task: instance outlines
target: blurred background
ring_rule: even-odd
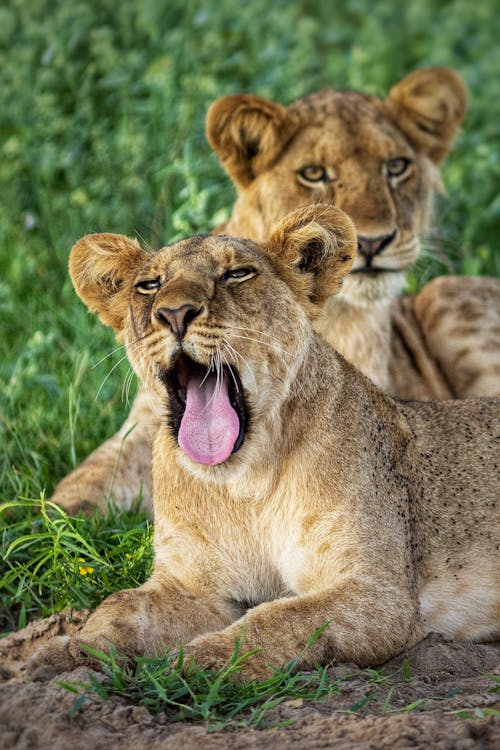
[[[72,244],[83,234],[94,231],[113,231],[138,236],[153,246],[214,227],[228,216],[235,194],[204,139],[204,117],[209,103],[223,94],[247,90],[287,104],[302,95],[326,87],[350,88],[381,95],[412,69],[433,64],[452,66],[463,76],[470,89],[469,114],[443,171],[448,197],[437,204],[436,233],[408,284],[411,291],[438,273],[500,274],[500,194],[500,77],[499,10],[497,0],[421,0],[406,4],[385,0],[302,0],[207,0],[197,3],[184,0],[11,0],[0,7],[0,316],[0,379],[1,499],[38,496],[45,487],[49,493],[60,478],[119,426],[128,408],[123,390],[128,368],[118,352],[97,363],[115,348],[112,334],[88,315],[74,293],[67,274],[67,258]]]

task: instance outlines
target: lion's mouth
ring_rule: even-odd
[[[181,353],[171,370],[159,370],[159,377],[166,387],[169,399],[171,425],[180,448],[195,462],[208,465],[214,465],[222,463],[241,447],[246,435],[248,423],[248,413],[245,402],[241,380],[236,368],[223,366],[216,371],[196,362],[185,355]]]

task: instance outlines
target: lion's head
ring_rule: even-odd
[[[419,255],[419,236],[428,224],[432,194],[440,186],[439,165],[451,146],[455,133],[465,114],[466,88],[460,77],[449,68],[431,67],[410,74],[393,87],[385,99],[350,91],[326,90],[300,99],[287,107],[251,94],[230,95],[217,100],[210,108],[207,117],[207,137],[227,172],[237,187],[239,195],[232,215],[224,231],[262,241],[268,235],[273,224],[298,206],[315,202],[331,203],[348,213],[355,223],[358,235],[358,257],[343,287],[342,296],[350,303],[363,306],[379,300],[390,301],[404,286],[404,273]]]
[[[313,336],[311,322],[319,314],[327,299],[338,291],[356,253],[356,235],[352,222],[343,212],[331,206],[316,205],[297,210],[276,225],[264,244],[220,235],[200,235],[168,245],[156,253],[144,252],[136,241],[120,235],[102,234],[84,236],[73,248],[70,260],[70,273],[79,296],[126,343],[129,359],[140,378],[167,406],[171,438],[179,444],[190,468],[230,463],[231,472],[248,461],[271,430],[280,406],[288,398],[293,380],[305,361]]]

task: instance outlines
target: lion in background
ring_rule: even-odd
[[[440,189],[439,165],[447,154],[466,110],[466,89],[460,77],[450,69],[435,67],[415,71],[396,84],[385,99],[350,91],[326,90],[301,99],[287,107],[251,94],[230,95],[214,102],[207,115],[207,138],[239,192],[229,223],[219,231],[260,241],[265,240],[275,222],[300,204],[331,202],[352,216],[358,235],[358,256],[340,294],[331,298],[315,324],[317,332],[390,395],[411,399],[460,398],[500,394],[500,281],[486,278],[445,277],[432,281],[415,297],[396,299],[404,287],[405,273],[419,255],[419,236],[429,227],[433,192]],[[102,506],[111,497],[119,506],[129,507],[141,488],[144,507],[151,507],[151,446],[159,421],[145,394],[140,393],[124,426],[59,484],[52,499],[72,511],[83,501]]]
[[[106,651],[113,645],[124,655],[160,656],[183,645],[186,667],[192,657],[201,668],[221,668],[229,662],[239,640],[243,676],[261,679],[295,658],[301,668],[343,660],[364,666],[382,663],[432,631],[466,639],[491,640],[500,635],[499,540],[498,514],[500,423],[498,399],[398,402],[387,396],[316,334],[311,324],[340,287],[356,253],[356,234],[351,220],[337,208],[322,204],[297,210],[278,223],[262,244],[227,236],[197,236],[168,245],[156,253],[142,251],[137,242],[120,235],[101,234],[85,236],[73,248],[70,264],[72,279],[80,298],[124,341],[131,364],[147,390],[160,421],[153,451],[155,564],[150,579],[139,588],[112,593],[91,616],[77,638],[56,637],[32,658],[31,671],[64,670],[89,659],[83,645]]]

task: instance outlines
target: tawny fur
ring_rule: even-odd
[[[110,595],[90,618],[77,639],[55,639],[31,662],[31,672],[68,669],[86,658],[82,643],[105,651],[112,644],[125,655],[161,655],[182,645],[202,668],[224,666],[239,639],[241,651],[257,651],[243,663],[243,676],[259,678],[297,657],[301,668],[341,660],[370,666],[385,661],[432,630],[454,637],[487,640],[500,636],[499,493],[500,402],[494,399],[433,402],[398,402],[385,395],[314,332],[312,323],[331,294],[336,293],[355,253],[355,230],[346,215],[329,205],[296,210],[276,227],[267,242],[258,244],[224,236],[193,237],[137,259],[137,245],[117,235],[114,286],[102,269],[110,262],[95,250],[102,243],[109,249],[114,243],[111,235],[85,237],[72,249],[71,274],[79,295],[105,322],[111,319],[135,369],[162,418],[153,453],[155,565],[151,577],[142,587]],[[242,447],[217,466],[196,464],[178,446],[164,378],[181,353],[208,367],[221,360],[239,373],[251,421]],[[182,309],[187,304],[197,313],[180,336],[157,311]],[[254,269],[243,278],[227,280],[228,269]],[[158,289],[144,293],[135,285],[157,279]],[[313,631],[326,627],[312,647],[304,650]]]
[[[449,69],[436,67],[414,72],[395,85],[385,99],[349,91],[326,90],[301,99],[287,107],[247,93],[224,97],[213,104],[207,116],[207,137],[239,192],[229,223],[219,231],[260,241],[266,240],[273,224],[299,205],[330,201],[351,215],[360,238],[394,237],[371,261],[378,274],[359,274],[364,258],[360,255],[339,296],[332,296],[315,325],[319,334],[385,391],[400,398],[423,399],[465,398],[480,395],[500,395],[500,280],[448,276],[430,283],[415,297],[395,300],[404,287],[404,274],[419,255],[419,236],[428,228],[433,193],[440,188],[439,164],[447,153],[465,113],[466,89],[458,75]],[[125,426],[59,484],[52,499],[71,510],[82,500],[102,505],[108,496],[124,507],[129,506],[141,487],[145,508],[151,504],[150,473],[151,444],[157,424],[147,396],[140,393]],[[307,181],[300,171],[311,165],[326,169],[325,179]],[[404,167],[400,175],[389,174],[394,160]]]

